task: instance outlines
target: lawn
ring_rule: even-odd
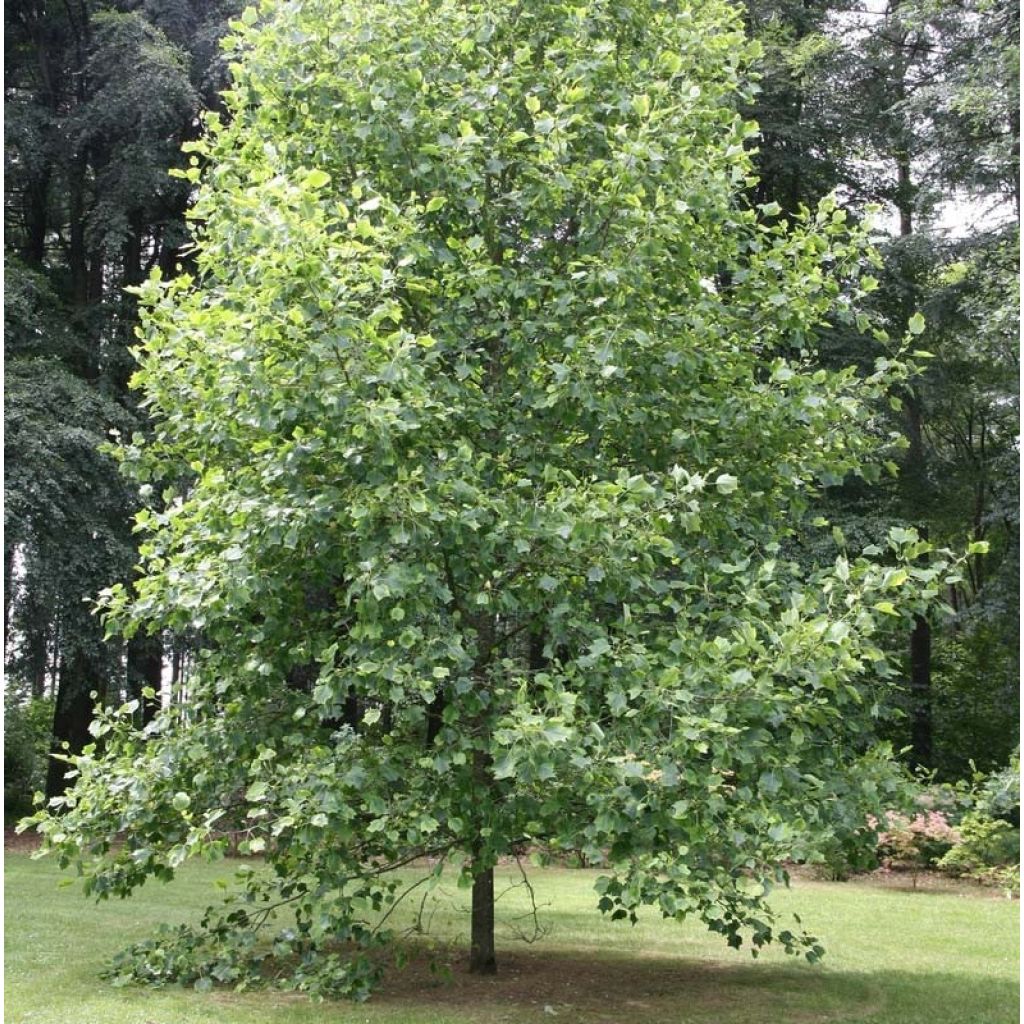
[[[498,902],[500,975],[492,979],[467,978],[459,965],[468,925],[468,894],[451,887],[438,890],[431,928],[443,958],[452,961],[451,980],[438,980],[421,962],[389,977],[383,989],[367,1004],[313,1004],[304,998],[272,994],[112,988],[96,977],[104,959],[160,922],[194,918],[216,892],[214,881],[231,873],[231,864],[188,865],[173,884],[148,886],[130,901],[92,905],[74,888],[58,888],[59,874],[50,861],[32,861],[25,853],[8,853],[5,860],[6,1024],[328,1024],[525,1024],[558,1020],[582,1024],[792,1024],[833,1021],[848,1024],[1007,1024],[1018,1019],[1018,904],[975,890],[911,892],[864,882],[834,883],[799,880],[775,899],[780,912],[796,912],[829,949],[824,964],[812,966],[772,951],[755,961],[692,924],[679,925],[648,915],[635,927],[603,920],[594,909],[592,871],[544,869],[531,872],[548,933],[530,946],[514,938],[512,921],[527,908],[523,889],[508,890]]]

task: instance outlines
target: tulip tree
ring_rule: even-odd
[[[669,918],[698,918],[734,946],[775,941],[814,960],[823,950],[802,930],[781,929],[765,900],[789,860],[812,860],[855,834],[892,784],[885,752],[870,745],[876,688],[889,685],[877,638],[886,618],[944,586],[945,571],[911,530],[893,533],[889,551],[808,568],[791,555],[816,492],[873,469],[881,447],[869,410],[908,369],[878,331],[878,372],[828,371],[811,363],[817,337],[839,319],[855,321],[872,254],[831,200],[787,223],[774,207],[746,206],[757,127],[738,116],[753,52],[732,9],[717,0],[554,2],[272,0],[244,13],[228,43],[234,85],[195,151],[197,274],[141,286],[144,315],[135,382],[155,423],[154,436],[121,447],[123,466],[152,499],[137,521],[144,541],[138,582],[105,595],[108,623],[116,631],[191,630],[204,639],[187,706],[169,709],[140,734],[127,705],[95,719],[95,746],[70,762],[75,788],[35,818],[48,846],[81,869],[94,896],[126,895],[150,877],[168,878],[188,856],[218,854],[230,829],[264,865],[242,867],[240,888],[197,927],[168,930],[126,952],[111,969],[118,980],[260,983],[363,997],[379,972],[389,912],[402,895],[393,868],[420,864],[427,888],[452,870],[472,894],[470,969],[495,970],[493,868],[501,857],[576,852],[603,869],[594,899],[600,912],[632,920],[645,904]]]

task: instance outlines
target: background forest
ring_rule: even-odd
[[[1018,500],[1019,4],[994,0],[894,0],[862,4],[830,0],[747,0],[747,30],[763,46],[759,99],[750,114],[762,126],[750,203],[776,204],[781,218],[835,190],[854,216],[879,203],[878,244],[886,260],[872,302],[892,337],[903,336],[918,310],[926,318],[919,345],[931,355],[921,376],[883,410],[887,428],[905,438],[898,464],[876,484],[836,482],[820,512],[834,530],[799,539],[809,561],[824,541],[856,552],[883,539],[890,525],[912,527],[939,545],[960,549],[985,540],[988,552],[972,555],[964,582],[949,589],[946,614],[893,620],[888,642],[903,668],[903,684],[878,711],[880,726],[911,765],[949,781],[1005,766],[1018,742]],[[61,792],[64,768],[47,751],[87,744],[95,692],[104,703],[139,697],[142,721],[152,712],[142,690],[168,683],[172,700],[187,701],[189,661],[195,638],[177,634],[107,642],[89,603],[101,589],[131,578],[136,552],[131,526],[138,499],[102,446],[116,436],[147,431],[146,415],[130,392],[136,301],[125,291],[158,266],[166,277],[189,267],[187,220],[192,185],[167,170],[186,166],[180,145],[197,135],[201,109],[217,109],[227,72],[217,43],[239,6],[229,0],[81,0],[58,5],[22,0],[5,7],[5,357],[5,538],[4,543],[5,817],[29,811],[34,791]],[[868,361],[862,336],[837,324],[823,353],[835,366]]]

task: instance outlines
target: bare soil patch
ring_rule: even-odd
[[[4,827],[4,852],[32,852],[40,847],[40,836],[34,832],[28,832],[18,835],[13,827]]]

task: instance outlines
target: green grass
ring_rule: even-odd
[[[548,869],[531,874],[549,933],[531,946],[515,940],[509,922],[527,908],[523,889],[510,890],[498,900],[500,976],[492,979],[468,978],[461,969],[469,895],[452,887],[439,890],[431,930],[453,967],[450,981],[439,981],[421,963],[392,976],[368,1004],[314,1004],[302,997],[221,991],[205,995],[182,989],[114,989],[96,977],[108,956],[162,922],[192,919],[215,896],[214,879],[230,874],[231,865],[189,865],[171,886],[149,885],[130,901],[93,905],[75,888],[58,889],[59,875],[52,864],[14,852],[6,856],[6,1024],[221,1024],[488,1024],[563,1021],[584,1024],[795,1024],[830,1021],[846,1024],[1007,1024],[1018,1019],[1018,904],[976,892],[907,892],[860,883],[837,884],[801,880],[775,900],[781,913],[796,912],[829,949],[824,965],[812,966],[771,951],[755,962],[694,925],[677,925],[648,914],[636,927],[605,921],[594,911],[593,872]]]

